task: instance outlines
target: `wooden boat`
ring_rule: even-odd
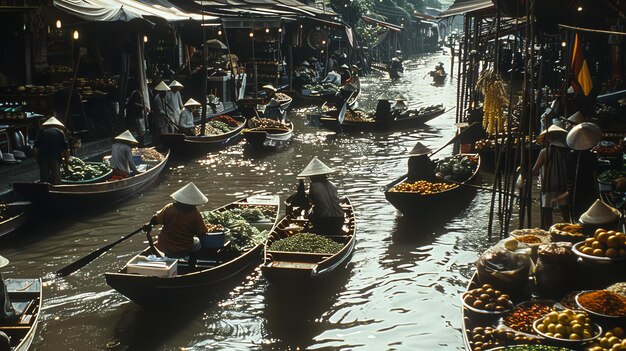
[[[41,279],[37,278],[18,279],[14,278],[7,278],[5,282],[10,301],[17,314],[17,319],[12,321],[0,322],[0,330],[9,336],[11,340],[11,351],[24,351],[28,350],[34,338],[39,321],[40,313],[43,299],[42,296],[42,284]]]
[[[366,119],[355,120],[349,119],[347,115],[341,123],[341,118],[326,116],[321,116],[319,124],[323,127],[334,130],[340,130],[346,132],[371,131],[389,130],[416,127],[425,123],[445,113],[446,111],[443,105],[435,105],[423,110],[392,111],[392,118],[388,120],[377,120],[371,115]]]
[[[403,72],[399,70],[388,68],[388,72],[391,79],[398,79],[403,77]]]
[[[261,127],[246,129],[242,131],[243,136],[247,143],[248,143],[254,147],[260,148],[265,147],[279,147],[284,145],[290,141],[293,135],[294,126],[292,122],[287,122],[284,128],[275,128]]]
[[[27,221],[28,217],[28,212],[21,210],[16,210],[8,209],[7,216],[4,220],[0,221],[0,238],[5,235],[9,234],[16,230],[23,225]]]
[[[432,76],[434,85],[442,85],[444,84],[447,77],[447,73],[444,72],[443,74],[438,74],[434,71],[431,71],[430,74]]]
[[[326,101],[331,100],[335,96],[336,92],[332,92],[322,93],[312,92],[308,94],[302,94],[302,92],[294,92],[294,98],[298,106],[308,106],[321,105],[325,103]]]
[[[304,231],[308,220],[296,218],[290,215],[283,217],[276,227],[270,234],[266,246],[264,257],[264,262],[261,267],[263,275],[273,284],[280,285],[309,284],[325,278],[341,267],[347,264],[353,252],[356,241],[356,227],[355,214],[351,203],[348,198],[344,198],[341,203],[345,213],[345,218],[343,230],[339,235],[324,235],[328,238],[343,244],[343,248],[335,254],[273,251],[271,247],[272,243],[278,240]]]
[[[480,156],[477,154],[465,154],[473,157],[477,164],[475,170],[469,178],[461,182],[455,187],[440,192],[429,194],[421,194],[417,192],[397,191],[390,191],[393,187],[407,181],[407,174],[384,187],[385,196],[388,201],[405,216],[418,216],[421,214],[432,214],[434,211],[439,212],[443,209],[447,209],[456,204],[462,204],[464,200],[470,199],[475,194],[476,188],[470,186],[477,177],[481,165]],[[453,183],[442,179],[430,179],[430,181],[438,182]]]
[[[151,254],[150,247],[131,259],[122,269],[117,272],[104,274],[108,285],[137,304],[146,306],[167,303],[172,303],[180,299],[188,299],[193,296],[205,295],[217,289],[229,279],[233,278],[248,269],[261,263],[264,243],[259,243],[241,251],[233,247],[231,243],[227,241],[222,248],[208,249],[202,249],[197,255],[197,262],[195,266],[190,266],[187,260],[179,259],[176,264],[176,275],[169,277],[162,277],[128,273],[128,265],[139,258],[144,258]],[[260,230],[270,230],[278,220],[280,203],[278,195],[270,196],[255,195],[245,199],[236,201],[215,210],[220,211],[244,208],[254,206],[262,206],[272,216],[270,221],[256,222],[250,222],[250,224]]]
[[[146,171],[124,179],[85,184],[69,184],[53,185],[48,183],[34,182],[16,182],[12,183],[14,191],[32,202],[34,206],[40,209],[53,212],[60,211],[66,213],[68,209],[78,209],[82,211],[88,209],[93,209],[119,202],[132,196],[144,189],[155,181],[163,170],[169,158],[168,150],[161,161],[149,167]]]

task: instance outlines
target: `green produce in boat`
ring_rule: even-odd
[[[338,252],[342,249],[343,245],[323,236],[311,233],[299,233],[279,240],[272,243],[270,249],[275,251],[300,252],[334,254]]]

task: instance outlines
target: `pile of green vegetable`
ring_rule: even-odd
[[[111,168],[107,165],[103,163],[90,163],[88,164],[76,157],[70,156],[67,167],[61,167],[61,176],[64,181],[82,181],[100,177],[111,171]]]
[[[598,176],[598,181],[605,183],[609,183],[613,182],[616,178],[626,177],[626,171],[620,171],[613,169],[605,171]]]
[[[311,233],[299,233],[276,241],[271,244],[270,249],[275,251],[296,252],[334,254],[340,251],[343,247],[343,245],[323,236]]]
[[[214,119],[206,123],[205,127],[205,131],[204,135],[209,136],[214,135],[218,135],[227,133],[235,129],[237,127],[231,127],[226,123],[220,120]],[[195,134],[200,135],[201,126],[195,126]]]
[[[460,182],[465,181],[470,178],[475,171],[478,165],[470,156],[464,155],[455,155],[455,156],[437,161],[436,172],[441,174],[444,179]]]
[[[230,241],[232,246],[236,249],[241,250],[246,250],[264,242],[267,238],[267,231],[260,232],[258,229],[251,225],[248,221],[254,221],[249,218],[265,218],[262,211],[259,208],[257,213],[254,208],[247,208],[243,210],[206,211],[202,213],[203,220],[208,225],[221,225],[231,230],[226,235],[225,240]]]
[[[314,85],[312,84],[307,84],[303,86],[303,90],[306,90],[315,91],[321,94],[328,94],[335,93],[339,91],[339,87],[333,84],[329,83],[325,83],[323,84]]]

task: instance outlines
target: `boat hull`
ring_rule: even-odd
[[[17,213],[4,221],[0,222],[0,238],[11,233],[19,228],[27,222],[28,216],[28,212],[23,211]]]
[[[330,118],[320,117],[320,125],[331,130],[347,132],[374,131],[380,131],[410,128],[422,125],[435,118],[441,115],[446,111],[443,107],[436,110],[418,115],[402,118],[391,119],[387,121],[376,121],[368,122],[344,120],[342,124],[335,118]]]
[[[217,150],[236,143],[241,139],[241,131],[245,128],[246,122],[246,118],[236,118],[240,123],[238,127],[226,133],[213,136],[190,136],[180,133],[165,133],[160,136],[162,145],[171,150],[174,156],[179,157],[183,156],[196,155],[200,153],[204,153]]]
[[[18,279],[10,278],[6,280],[6,284],[9,297],[13,306],[20,315],[17,322],[13,324],[4,324],[0,326],[0,330],[8,335],[11,339],[11,343],[12,351],[25,351],[29,349],[34,339],[39,322],[39,318],[43,299],[42,292],[42,283],[40,278],[26,278]]]
[[[293,125],[290,121],[287,128],[265,128],[261,127],[242,130],[242,134],[247,143],[256,148],[264,148],[281,147],[288,143],[293,137]]]

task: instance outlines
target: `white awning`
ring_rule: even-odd
[[[206,15],[204,17],[200,14],[185,12],[181,10],[166,0],[76,0],[53,0],[54,6],[74,16],[90,21],[122,21],[127,22],[137,18],[152,17],[158,17],[170,22],[190,20],[191,19],[201,21],[217,21],[218,17]]]
[[[438,16],[439,18],[465,14],[488,9],[491,8],[495,9],[495,6],[492,0],[456,0],[447,10],[443,12]]]

